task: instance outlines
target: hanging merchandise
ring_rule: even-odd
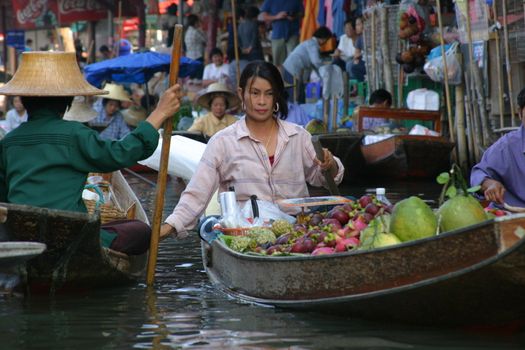
[[[445,45],[446,54],[446,60],[448,75],[448,83],[454,85],[459,85],[462,81],[462,68],[456,56],[457,53],[458,43],[456,42],[449,45]],[[444,66],[441,54],[441,45],[431,50],[427,58],[427,61],[424,66],[424,70],[433,81],[444,83]]]
[[[470,17],[471,38],[473,42],[478,41],[489,41],[488,18],[487,7],[484,0],[457,0],[455,1],[456,19],[458,26],[458,30],[460,41],[463,44],[468,43],[469,40],[467,28],[466,30],[467,1],[469,10],[468,16]]]

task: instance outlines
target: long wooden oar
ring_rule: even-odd
[[[147,284],[152,285],[154,281],[154,277],[156,266],[160,232],[164,203],[164,196],[166,188],[167,178],[167,171],[171,138],[173,126],[173,120],[170,118],[164,122],[163,128],[164,128],[159,171],[157,180],[156,197],[149,254],[147,272]],[[172,49],[172,57],[169,78],[169,87],[175,85],[179,74],[179,66],[182,48],[182,25],[178,24],[175,27]]]

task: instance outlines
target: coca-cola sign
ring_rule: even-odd
[[[95,0],[12,0],[13,8],[16,15],[17,27],[23,29],[33,29],[56,26],[67,25],[79,21],[95,21],[107,17],[107,11],[101,3]]]

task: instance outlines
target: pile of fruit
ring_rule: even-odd
[[[268,255],[307,254],[315,255],[332,254],[357,249],[368,249],[402,242],[393,235],[389,236],[388,227],[393,207],[379,201],[372,195],[366,195],[355,201],[337,206],[326,212],[314,212],[307,215],[298,216],[296,225],[283,220],[274,221],[271,227],[263,228],[252,228],[245,236],[221,236],[222,240],[232,249],[239,252]]]
[[[406,50],[399,52],[396,56],[396,62],[401,65],[404,72],[408,74],[414,72],[417,68],[421,68],[424,66],[426,57],[433,46],[432,42],[423,38],[423,33],[426,25],[422,18],[418,16],[415,10],[401,13],[399,21],[399,32],[398,34],[400,39],[407,40],[408,44]]]

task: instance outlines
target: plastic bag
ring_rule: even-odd
[[[407,99],[407,105],[409,109],[416,110],[430,110],[435,111],[439,110],[439,94],[434,91],[423,88],[413,90],[408,94]]]
[[[190,180],[198,165],[206,147],[206,144],[181,136],[177,135],[171,137],[168,167],[167,172],[173,176],[179,177],[185,180]],[[162,139],[160,139],[157,147],[154,153],[148,158],[137,163],[144,165],[156,170],[159,170],[162,145]]]
[[[276,204],[266,201],[261,200],[257,200],[257,204],[259,211],[259,218],[265,221],[283,219],[291,223],[295,223],[296,219],[294,217],[283,212],[280,209]],[[242,210],[242,216],[245,218],[253,218],[252,206],[250,201],[247,201]]]
[[[441,54],[441,47],[439,46],[433,49],[432,49],[427,58],[427,61],[424,66],[424,70],[433,81],[444,83],[444,66]],[[454,85],[459,85],[462,81],[462,71],[461,66],[456,57],[456,54],[458,43],[456,42],[448,47],[446,45],[446,61],[448,73],[448,83]]]

